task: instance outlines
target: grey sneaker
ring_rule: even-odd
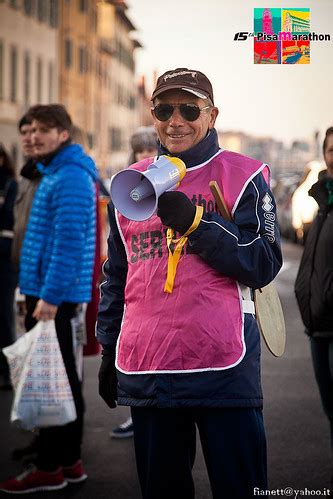
[[[110,437],[113,438],[126,438],[133,437],[134,433],[132,418],[130,417],[123,423],[117,427],[113,429],[110,433]]]

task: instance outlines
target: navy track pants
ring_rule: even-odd
[[[192,474],[192,468],[195,460],[196,438],[196,426],[198,429],[214,499],[246,499],[254,497],[253,488],[267,489],[267,474],[266,443],[262,412],[260,408],[187,408],[165,409],[146,407],[131,407],[134,426],[134,437],[137,467],[142,493],[144,499],[193,499],[195,495]]]

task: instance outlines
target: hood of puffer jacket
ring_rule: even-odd
[[[71,144],[59,150],[59,151],[47,166],[46,166],[39,162],[37,165],[38,170],[44,175],[48,175],[53,173],[59,169],[68,167],[69,164],[78,166],[90,174],[95,183],[98,177],[98,172],[94,162],[91,157],[86,154],[83,149],[81,145],[77,144]]]

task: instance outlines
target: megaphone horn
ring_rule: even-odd
[[[120,171],[112,177],[110,189],[111,198],[116,209],[128,219],[136,221],[142,221],[151,217],[156,211],[159,196],[167,190],[171,190],[177,186],[184,176],[186,172],[186,167],[183,161],[178,158],[163,155],[150,165],[147,170],[143,172],[130,168]]]

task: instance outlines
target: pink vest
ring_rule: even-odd
[[[240,288],[236,281],[219,273],[207,265],[200,257],[185,250],[179,262],[172,294],[163,292],[167,271],[168,255],[164,228],[156,214],[144,222],[130,221],[116,211],[118,227],[127,253],[128,271],[125,292],[125,308],[121,332],[118,339],[116,365],[119,370],[127,374],[191,372],[227,369],[237,365],[246,353],[243,328],[244,318]],[[214,199],[209,187],[209,181],[216,180],[221,188],[229,211],[233,214],[244,190],[253,177],[262,170],[268,182],[268,170],[267,165],[241,155],[226,151],[219,151],[209,161],[189,169],[177,190],[184,192],[195,204],[202,204],[206,212],[217,211]],[[133,166],[143,172],[153,160],[148,159]]]

